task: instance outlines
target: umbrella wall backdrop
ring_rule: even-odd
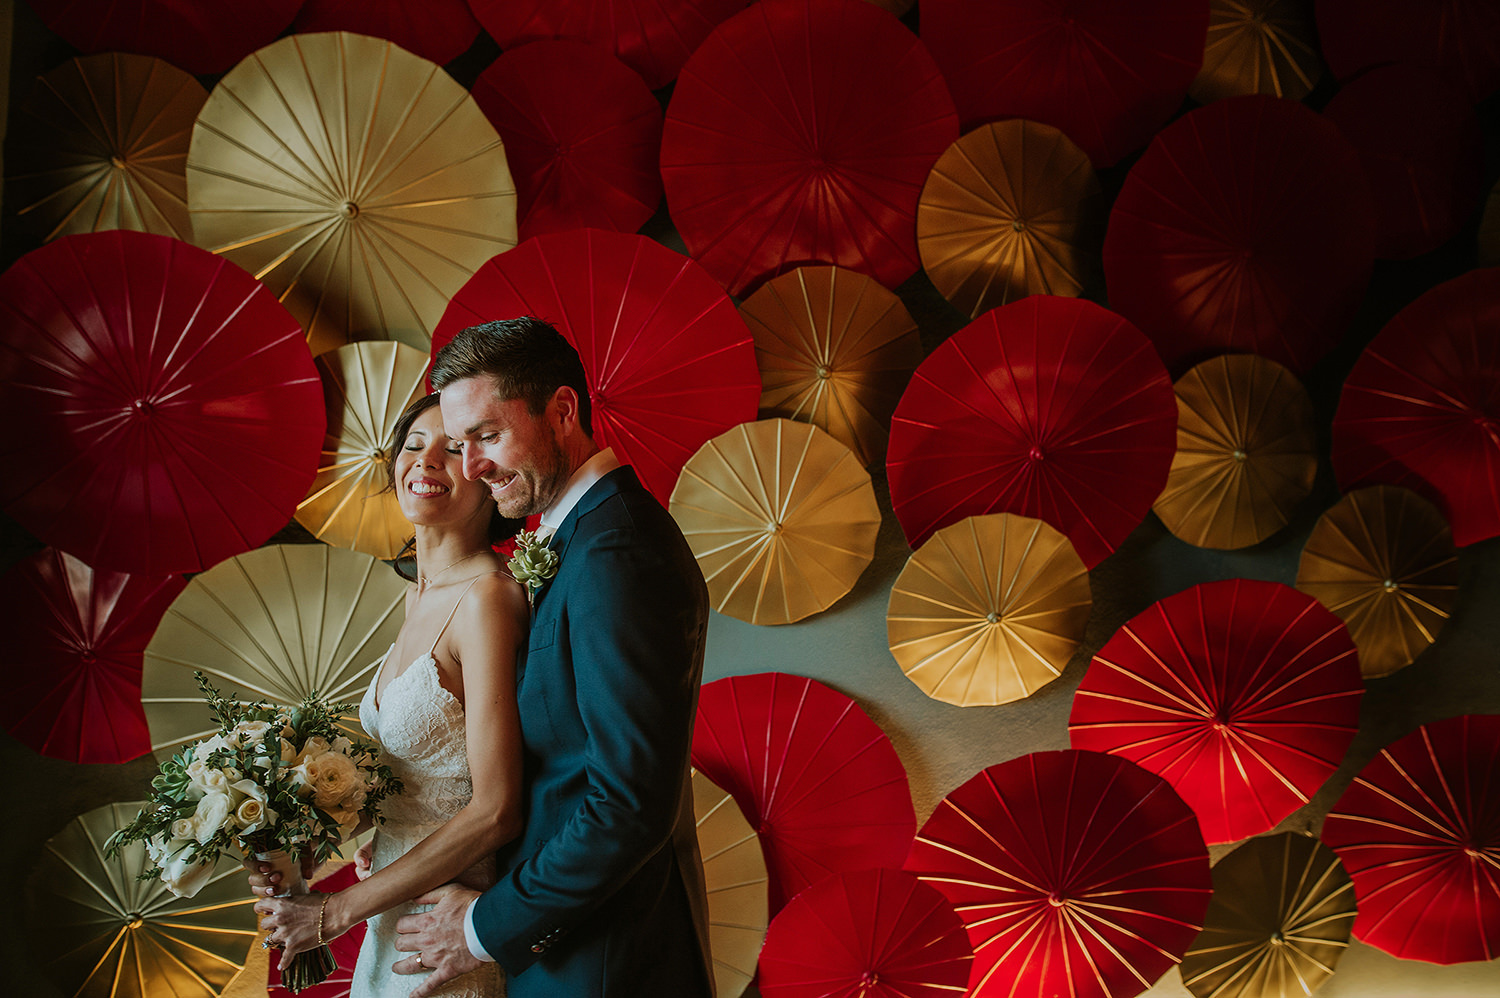
[[[429,232],[391,236],[412,265],[411,303],[378,297],[368,332],[426,346],[416,319],[398,315],[441,314],[453,290],[516,236],[523,206],[552,203],[562,213],[606,210],[607,217],[579,219],[707,273],[700,274],[717,296],[710,312],[727,325],[727,311],[742,309],[734,377],[726,382],[679,370],[666,350],[646,351],[665,362],[645,419],[627,412],[644,444],[634,458],[666,502],[678,469],[702,442],[759,417],[811,420],[852,448],[868,471],[877,509],[872,555],[849,591],[822,612],[776,627],[714,614],[705,666],[705,683],[778,672],[787,682],[816,683],[857,710],[906,774],[900,802],[923,824],[941,801],[984,769],[1069,746],[1067,721],[1089,662],[1130,618],[1192,586],[1238,578],[1288,585],[1298,580],[1353,626],[1358,607],[1377,602],[1384,636],[1354,635],[1362,657],[1378,643],[1394,652],[1367,671],[1357,731],[1334,771],[1271,832],[1302,836],[1322,832],[1325,816],[1358,774],[1386,747],[1419,727],[1463,714],[1500,714],[1500,543],[1489,520],[1496,490],[1485,458],[1494,444],[1486,391],[1498,376],[1455,348],[1462,397],[1415,364],[1383,350],[1376,335],[1425,292],[1500,262],[1500,196],[1492,196],[1490,230],[1481,230],[1478,202],[1423,231],[1442,236],[1409,259],[1375,259],[1370,280],[1349,293],[1347,321],[1324,339],[1316,316],[1287,313],[1295,357],[1266,358],[1293,369],[1311,401],[1314,472],[1310,493],[1255,511],[1285,524],[1231,549],[1200,548],[1173,535],[1152,508],[1175,449],[1175,434],[1161,455],[1132,447],[1116,469],[1126,477],[1154,478],[1140,496],[1094,472],[1067,495],[1096,494],[1129,514],[1117,536],[1088,555],[1074,537],[1086,571],[1070,577],[1068,638],[1042,651],[1051,679],[1006,702],[966,706],[932,695],[905,675],[893,649],[888,618],[898,580],[914,553],[890,495],[894,491],[884,458],[892,413],[913,370],[934,358],[985,306],[951,304],[934,255],[930,272],[918,243],[923,190],[936,191],[930,169],[944,152],[1002,132],[1019,136],[1026,154],[998,169],[976,169],[964,175],[965,206],[942,217],[959,225],[983,219],[982,241],[968,240],[973,253],[1018,251],[1027,271],[1048,274],[1049,289],[1081,295],[1064,306],[1122,315],[1159,345],[1167,341],[1129,303],[1217,307],[1216,334],[1259,328],[1268,303],[1290,288],[1311,309],[1338,297],[1344,274],[1325,253],[1298,270],[1276,272],[1279,286],[1245,284],[1234,294],[1196,295],[1186,285],[1161,288],[1168,263],[1200,275],[1212,268],[1220,280],[1247,257],[1270,264],[1313,248],[1307,233],[1368,182],[1380,210],[1398,207],[1359,173],[1398,149],[1420,173],[1438,150],[1417,135],[1453,136],[1449,122],[1478,120],[1481,196],[1500,180],[1500,36],[1493,0],[461,0],[415,5],[394,0],[271,2],[253,8],[208,0],[0,0],[0,72],[10,81],[4,200],[0,200],[0,271],[57,241],[19,212],[35,200],[21,174],[35,174],[21,132],[40,123],[22,107],[35,79],[96,56],[102,66],[160,59],[193,81],[183,92],[226,95],[235,64],[259,45],[313,47],[318,30],[363,31],[375,37],[368,49],[423,67],[430,86],[389,90],[383,110],[411,124],[411,156],[374,173],[403,176],[393,197],[414,213],[430,211],[493,242],[459,267],[430,258],[444,241]],[[1229,254],[1183,257],[1188,240],[1163,245],[1159,271],[1147,284],[1117,274],[1104,287],[1088,278],[1108,269],[1097,242],[1056,236],[1047,213],[1073,204],[1139,227],[1172,225],[1167,203],[1144,195],[1150,183],[1160,194],[1183,194],[1181,185],[1152,180],[1150,163],[1171,134],[1215,118],[1244,123],[1243,110],[1270,107],[1313,133],[1332,134],[1351,149],[1339,162],[1352,164],[1329,185],[1328,157],[1291,169],[1272,154],[1300,151],[1275,129],[1238,128],[1227,161],[1189,171],[1222,198],[1195,217],[1206,227],[1234,208],[1259,224]],[[57,760],[19,736],[0,732],[0,757],[11,791],[0,836],[0,885],[20,897],[46,842],[79,815],[113,801],[140,799],[156,766],[149,754],[119,763]],[[430,171],[407,167],[489,159],[488,140],[454,139],[425,101],[440,89],[483,118],[484,75],[494,65],[533,66],[549,53],[592,47],[595,63],[614,67],[611,77],[554,56],[550,72],[524,74],[532,91],[503,88],[523,105],[526,124],[552,144],[523,163],[504,126],[483,124],[505,138],[511,221],[480,218],[475,206],[427,185]],[[43,404],[15,399],[18,365],[40,356],[24,341],[0,361],[11,484],[51,476],[59,482],[56,505],[82,510],[127,493],[128,472],[89,476],[66,464]],[[1442,965],[1402,958],[1352,938],[1319,998],[1494,994],[1500,962],[1481,959]],[[87,174],[118,194],[148,171],[144,164],[180,158],[177,125],[143,118],[154,89],[118,118],[106,85],[87,72],[102,129],[91,141],[130,135],[137,143],[116,163],[97,154]],[[316,417],[276,402],[267,408],[293,418],[275,445],[302,476],[264,526],[238,520],[246,545],[293,545],[312,553],[335,549],[291,516],[318,471],[318,450],[329,441]],[[283,247],[253,267],[296,310],[296,328],[288,331],[303,355],[339,345],[347,334],[325,311],[309,319],[328,284],[336,291],[380,274],[308,269],[294,288],[275,274],[290,274],[313,246]],[[1344,489],[1404,486],[1451,526],[1455,549],[1427,519],[1422,538],[1392,531],[1397,514],[1388,506],[1385,533],[1340,518]],[[70,530],[93,530],[104,538],[87,573],[152,577],[172,538],[101,527],[88,513],[63,515]],[[24,904],[0,906],[0,992],[62,998],[26,946]],[[697,157],[685,169],[718,200],[701,205],[673,189],[683,177],[661,142],[599,131],[604,122],[692,125]],[[1414,130],[1397,135],[1398,108],[1375,74],[1408,77],[1447,70],[1448,94]],[[247,499],[241,484],[270,485],[281,473],[254,467],[245,447],[221,429],[194,448],[229,464],[209,476],[236,504]],[[1068,383],[1097,390],[1094,411],[1128,424],[1130,413],[1110,401],[1142,387],[1126,365],[1095,361],[1070,374]],[[676,452],[655,434],[682,441],[669,424],[689,409],[674,393],[697,392],[730,413]],[[324,235],[380,229],[381,208],[360,197],[323,202]],[[9,508],[0,511],[0,570],[14,570],[44,541]],[[586,191],[600,206],[563,192],[548,179],[564,166],[592,166],[596,148],[620,149],[603,164],[620,173],[589,173]],[[900,614],[949,619],[977,634],[1018,600]],[[882,836],[835,802],[812,795],[842,841],[863,845]],[[644,325],[639,312],[620,311],[622,294],[590,298],[596,326],[612,328]],[[46,637],[42,613],[1,602],[0,613],[25,645]],[[1401,417],[1419,410],[1446,428],[1424,445],[1400,450]],[[1367,347],[1410,376],[1392,386],[1351,375]],[[915,485],[941,491],[952,475],[994,472],[983,456],[960,455],[953,471],[924,470]],[[1299,578],[1299,559],[1310,550],[1328,576],[1347,587],[1353,553],[1354,596],[1312,591],[1327,581]],[[1129,975],[1151,998],[1190,998],[1184,972],[1168,968],[1153,984]],[[1039,99],[977,112],[968,109],[989,83]],[[575,256],[558,274],[576,287],[601,292],[610,281]],[[16,703],[40,676],[14,656],[1,670]],[[673,297],[637,275],[627,282],[646,308],[672,312]],[[1091,66],[1126,70],[1109,83],[1102,103],[1079,99],[1091,85]],[[227,988],[225,998],[264,995],[264,964]],[[1420,323],[1412,338],[1430,352],[1463,341]],[[1018,271],[984,267],[963,279],[1019,288]],[[228,18],[209,41],[183,49],[182,38],[212,17]],[[1202,400],[1227,404],[1208,419],[1230,420],[1247,409],[1219,388]],[[355,144],[344,162],[374,163],[388,150],[380,143]],[[1426,180],[1406,205],[1450,207]],[[1312,536],[1322,520],[1348,529],[1341,547]],[[756,41],[716,46],[749,23],[768,28]],[[1331,430],[1346,382],[1363,397]],[[1213,461],[1239,466],[1229,434],[1213,445]],[[573,96],[601,87],[630,111]],[[773,827],[763,838],[774,860],[788,840]],[[317,371],[308,365],[310,399],[325,412]],[[201,192],[208,212],[245,206]],[[313,57],[306,69],[321,81],[338,68]],[[293,437],[306,432],[307,458],[290,458]],[[235,164],[236,178],[258,177],[265,164]],[[234,551],[223,551],[189,570],[205,574]],[[1057,347],[1057,327],[1043,323],[1039,345]],[[1309,229],[1272,225],[1293,209]],[[769,195],[763,177],[802,183]],[[1411,564],[1395,555],[1436,537]],[[314,87],[318,101],[333,108],[336,90]],[[1244,337],[1203,350],[1251,349]],[[1023,382],[1026,363],[1013,363],[1003,377]],[[87,605],[83,588],[70,583],[71,606]],[[1043,297],[1025,306],[1039,313],[1059,308]],[[711,337],[684,336],[682,345],[703,349]],[[66,383],[55,390],[65,406],[77,398]],[[1098,238],[1078,211],[1077,235]],[[732,256],[741,287],[720,271]],[[13,708],[7,729],[32,722]],[[1210,859],[1247,844],[1210,846]],[[133,86],[139,79],[123,68],[114,81]],[[612,187],[624,176],[630,209]],[[939,434],[916,458],[952,440]],[[276,137],[296,139],[286,118]],[[559,306],[578,299],[577,291],[557,295]],[[146,492],[154,501],[168,499],[167,488]],[[213,240],[215,246],[238,245],[239,236]],[[1173,379],[1190,365],[1166,364]],[[272,270],[264,271],[282,251],[292,253]],[[177,435],[175,453],[186,453],[186,436]],[[1032,140],[1060,133],[1049,147]],[[1075,165],[1068,177],[1057,172],[1066,161]]]

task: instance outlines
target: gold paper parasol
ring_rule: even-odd
[[[1089,158],[1057,128],[1031,121],[1013,119],[978,127],[950,145],[934,165],[921,194],[917,218],[918,247],[924,268],[935,287],[956,307],[972,316],[1034,293],[1076,297],[1097,283],[1093,269],[1103,231],[1105,208],[1100,186]]]
[[[193,898],[176,898],[159,879],[139,882],[135,876],[150,866],[142,843],[129,844],[113,859],[105,859],[102,846],[110,834],[132,820],[145,802],[108,804],[79,816],[49,841],[29,884],[30,913],[28,917],[34,949],[62,993],[87,998],[144,998],[149,995],[189,996],[218,994],[244,965],[258,928],[240,862],[222,859],[210,881]]]
[[[768,872],[758,837],[733,799],[698,770],[692,770],[692,783],[697,831],[707,889],[710,942],[718,998],[739,998],[755,976],[758,957],[768,926]]]
[[[1082,640],[1091,605],[1088,573],[1067,538],[1041,520],[1002,513],[970,517],[937,532],[912,555],[893,586],[887,617],[890,650],[905,674],[930,697],[961,706],[998,705],[1027,697],[1060,675]]]
[[[313,690],[334,701],[358,702],[373,674],[373,665],[388,650],[404,617],[403,600],[408,585],[388,567],[368,555],[318,544],[266,546],[227,560],[194,577],[164,617],[145,653],[141,695],[155,752],[212,734],[215,725],[194,680],[193,670],[201,670],[222,693],[293,706]],[[344,724],[356,729],[358,719],[351,713]]]
[[[1187,952],[1179,968],[1184,984],[1198,998],[1295,998],[1308,995],[1330,976],[1347,943],[1356,912],[1352,881],[1335,854],[1311,836],[1290,832],[1249,840],[1213,866],[1213,895],[1202,931]]]
[[[767,282],[744,302],[740,309],[754,338],[763,387],[761,414],[813,423],[849,447],[864,466],[879,465],[884,459],[891,417],[911,374],[924,357],[917,326],[899,298],[870,277],[833,266],[802,267]]]
[[[197,119],[187,165],[188,197],[197,243],[231,259],[267,284],[303,324],[315,355],[354,339],[397,339],[424,351],[449,299],[482,263],[516,243],[515,195],[501,140],[470,95],[439,67],[386,41],[342,32],[288,36],[250,55],[221,79]]]
[[[49,240],[57,236],[109,229],[126,229],[190,240],[192,231],[186,201],[185,166],[193,122],[209,95],[195,78],[164,61],[140,55],[107,53],[72,59],[38,78],[12,123],[9,201],[19,206],[16,213]]]
[[[849,449],[815,426],[784,419],[771,419],[737,426],[705,443],[685,464],[671,497],[670,508],[692,548],[707,581],[712,605],[721,612],[755,624],[790,623],[826,609],[850,590],[872,558],[881,517],[870,478]]]
[[[1321,77],[1323,68],[1316,41],[1312,5],[1304,0],[1211,0],[1209,25],[1202,67],[1188,94],[1200,104],[1231,96],[1260,93],[1296,101],[1306,97]]]
[[[1179,411],[1177,449],[1166,485],[1152,508],[1168,529],[1180,539],[1200,547],[1226,549],[1246,547],[1266,539],[1286,525],[1296,505],[1311,492],[1317,468],[1317,447],[1313,407],[1301,383],[1280,364],[1258,356],[1248,354],[1219,356],[1193,367],[1174,386]]]
[[[1436,638],[1451,614],[1460,577],[1452,533],[1439,509],[1413,492],[1396,486],[1374,486],[1351,491],[1322,515],[1304,545],[1295,586],[1318,599],[1345,622],[1358,649],[1361,671],[1366,679],[1389,675],[1410,664]]]
[[[369,342],[346,345],[316,358],[327,408],[328,430],[318,472],[306,498],[298,505],[294,518],[316,536],[331,545],[354,549],[384,560],[394,558],[413,531],[401,512],[394,492],[387,491],[392,454],[387,450],[396,421],[407,404],[424,393],[428,355],[402,344]]]

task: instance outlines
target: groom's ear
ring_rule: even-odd
[[[564,384],[556,389],[549,403],[548,413],[556,428],[564,435],[581,432],[579,421],[579,399],[575,389]]]

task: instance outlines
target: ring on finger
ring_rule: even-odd
[[[428,967],[423,961],[423,955],[421,951],[416,952],[416,960],[418,968],[422,970],[432,970],[433,968]]]

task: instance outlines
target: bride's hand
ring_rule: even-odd
[[[254,905],[254,910],[262,916],[261,927],[267,931],[266,939],[269,945],[282,951],[280,968],[285,969],[295,954],[315,949],[319,944],[319,926],[320,914],[324,915],[323,942],[328,942],[337,934],[331,930],[324,904],[325,896],[331,901],[334,895],[312,894],[263,899]]]
[[[354,857],[354,870],[357,880],[364,880],[372,875],[373,849],[373,839],[359,847]]]
[[[257,898],[274,896],[280,889],[281,874],[273,872],[273,864],[247,856],[241,864],[248,872],[248,883],[251,894]],[[302,857],[301,866],[304,880],[310,881],[316,865],[311,855]]]

